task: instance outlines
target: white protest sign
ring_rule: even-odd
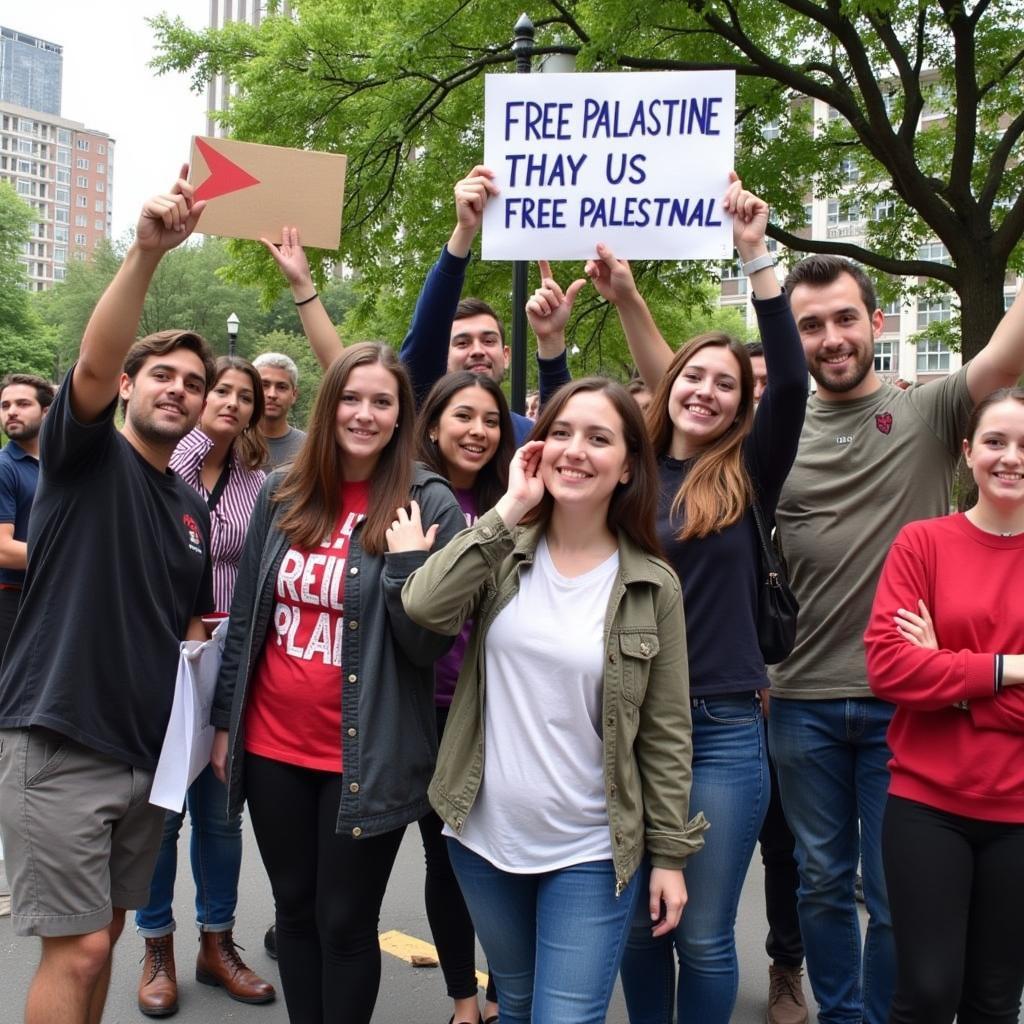
[[[500,194],[488,200],[483,219],[482,255],[484,259],[584,259],[594,255],[596,242],[603,241],[621,258],[684,259],[730,259],[733,252],[731,218],[720,208],[734,160],[735,74],[727,71],[698,72],[633,72],[577,74],[487,75],[485,83],[485,164],[495,172]]]

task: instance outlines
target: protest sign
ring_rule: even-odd
[[[735,82],[733,71],[488,75],[485,82],[485,164],[495,172],[500,194],[488,201],[483,220],[482,254],[485,259],[571,259],[592,257],[598,240],[606,243],[622,258],[686,259],[728,259],[733,255],[731,220],[720,207],[733,166]]]
[[[298,227],[303,246],[333,250],[339,248],[345,175],[347,159],[344,155],[301,150],[208,137],[194,137],[190,167],[190,180],[196,187],[196,198],[209,201],[196,229],[200,232],[227,237],[253,239],[264,237],[280,244],[282,226]]]

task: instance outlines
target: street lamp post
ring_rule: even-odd
[[[527,320],[525,310],[528,265],[525,261],[513,261],[512,315],[512,345],[511,404],[513,411],[525,413],[526,378]],[[533,23],[524,11],[514,26],[515,33],[512,48],[516,58],[516,73],[529,74],[531,70],[531,60],[535,30]]]
[[[233,311],[227,318],[228,348],[228,356],[235,356],[236,345],[240,324],[240,320]]]

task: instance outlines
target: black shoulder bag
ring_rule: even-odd
[[[757,621],[758,638],[764,662],[769,665],[781,662],[790,654],[795,643],[799,606],[789,586],[782,563],[772,545],[763,514],[755,498],[752,509],[760,544]]]

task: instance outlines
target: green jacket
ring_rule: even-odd
[[[618,893],[626,886],[647,848],[654,866],[679,869],[703,844],[704,816],[687,821],[691,773],[691,721],[686,647],[680,584],[668,564],[639,550],[624,534],[619,537],[620,564],[605,622],[605,664],[603,696],[603,735],[605,790]],[[455,832],[460,833],[481,785],[484,761],[485,642],[492,621],[518,591],[520,567],[531,565],[540,534],[537,526],[510,531],[493,509],[437,552],[407,579],[401,597],[410,619],[427,629],[456,636],[468,617],[475,623],[463,664],[428,795],[436,811]],[[537,690],[537,700],[543,699],[543,680],[528,680]]]

